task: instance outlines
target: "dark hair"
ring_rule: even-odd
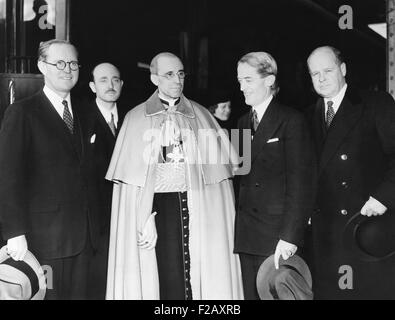
[[[211,105],[208,107],[208,109],[210,112],[210,113],[214,114],[216,110],[218,107],[218,102],[217,104]]]

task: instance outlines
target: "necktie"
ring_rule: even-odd
[[[111,115],[111,120],[112,121],[108,122],[108,124],[114,136],[116,135],[116,130],[114,118],[114,114],[112,112]]]
[[[333,101],[327,101],[327,105],[326,120],[326,124],[327,128],[329,128],[332,122],[335,115],[335,113],[333,107]]]
[[[259,123],[259,121],[258,116],[256,110],[253,109],[252,111],[251,126],[253,130],[253,133],[254,135],[258,127]]]
[[[65,100],[63,100],[62,103],[64,105],[63,118],[63,119],[69,130],[73,135],[73,118],[68,107],[68,102]]]

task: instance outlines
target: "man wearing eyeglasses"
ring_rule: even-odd
[[[181,60],[172,53],[161,53],[153,58],[150,68],[152,83],[158,88],[147,101],[131,110],[127,115],[118,137],[113,155],[106,178],[115,182],[114,187],[110,237],[109,262],[107,286],[107,299],[175,299],[179,300],[204,299],[243,299],[241,274],[238,257],[233,251],[234,197],[230,179],[232,175],[232,162],[236,162],[235,155],[229,147],[229,141],[207,109],[184,96],[183,91],[186,74]],[[202,161],[213,155],[220,155],[211,162]]]
[[[9,255],[15,260],[22,260],[28,248],[36,256],[41,264],[49,267],[52,278],[49,282],[54,288],[48,288],[46,299],[86,299],[86,284],[88,265],[92,250],[92,242],[96,233],[95,228],[97,224],[88,211],[87,190],[85,171],[83,165],[84,149],[80,125],[75,103],[69,93],[77,82],[79,75],[78,53],[75,47],[66,41],[52,40],[40,44],[38,63],[38,68],[44,76],[44,89],[31,97],[10,106],[5,114],[0,133],[0,191],[1,221]]]

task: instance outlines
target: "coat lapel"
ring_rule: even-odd
[[[280,119],[276,101],[273,99],[269,105],[265,113],[260,122],[252,142],[252,164],[259,153],[263,151],[266,145],[266,143],[272,136],[281,124],[281,119]]]
[[[363,107],[359,98],[358,101],[352,92],[348,93],[347,92],[327,133],[325,141],[323,145],[319,165],[319,174],[322,172],[323,168],[327,165],[328,161],[332,158],[347,136],[353,129],[362,116],[363,111]]]
[[[80,146],[81,135],[79,121],[75,108],[73,108],[74,128],[75,132],[74,134],[76,139],[75,141],[73,135],[70,134],[69,130],[63,120],[59,115],[49,100],[46,96],[43,91],[39,95],[39,102],[37,106],[40,110],[40,114],[43,118],[44,122],[51,128],[51,132],[55,135],[58,135],[61,141],[64,141],[66,146],[80,159],[82,154],[82,143]],[[74,143],[78,140],[79,147]]]
[[[95,115],[98,120],[97,122],[103,131],[105,135],[105,139],[112,145],[116,144],[115,143],[115,137],[112,132],[108,124],[97,106],[95,102]],[[119,120],[118,122],[118,127],[116,131],[118,131],[119,125]]]
[[[80,162],[81,162],[84,156],[85,147],[83,139],[83,135],[79,117],[77,113],[75,111],[74,116],[74,135],[72,136],[69,134],[72,138],[73,145],[76,152],[79,158]],[[74,112],[74,107],[73,110]]]
[[[314,109],[313,115],[313,119],[312,123],[313,123],[314,142],[318,153],[321,154],[326,135],[326,128],[324,119],[325,119],[324,115],[325,111],[324,105],[324,101],[323,99],[319,99]]]

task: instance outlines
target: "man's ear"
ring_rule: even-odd
[[[150,78],[152,83],[156,86],[158,86],[158,76],[154,74],[151,74]]]
[[[274,84],[276,79],[275,75],[270,75],[266,77],[265,80],[265,85],[268,87],[272,87]]]
[[[340,69],[342,73],[343,77],[345,77],[347,72],[346,64],[344,62],[340,65]]]
[[[47,70],[46,71],[46,66],[44,62],[42,61],[38,61],[37,65],[40,72],[44,75],[45,75]]]
[[[90,83],[89,81],[89,86],[93,93],[96,93],[96,89],[95,85],[93,81],[91,81]]]

